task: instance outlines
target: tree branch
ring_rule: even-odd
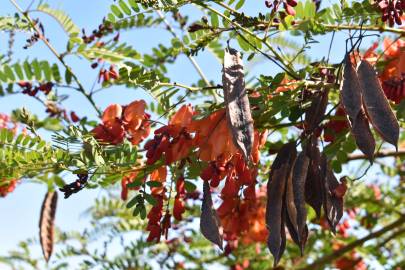
[[[43,35],[41,31],[39,30],[37,26],[32,20],[28,14],[28,13],[23,11],[19,5],[17,4],[15,0],[10,0],[10,1],[15,7],[28,21],[35,31],[39,36],[39,37],[50,50],[58,59],[65,68],[72,76],[78,86],[78,91],[82,93],[91,104],[94,108],[99,116],[101,116],[101,112],[96,105],[90,94],[87,93],[84,88],[77,76],[73,73],[71,67],[66,64],[66,63],[61,56],[56,50]]]
[[[193,56],[187,55],[188,58],[200,76],[204,82],[207,86],[211,86],[210,82],[209,81],[194,58]],[[156,12],[158,15],[163,21],[167,27],[167,28],[172,35],[174,37],[180,40],[181,42],[181,39],[180,39],[171,25],[166,19],[166,18],[162,12],[158,10],[156,10]]]
[[[392,150],[383,150],[379,152],[377,152],[374,156],[374,158],[396,157],[399,156],[405,156],[405,149],[399,149],[398,151]],[[369,159],[363,154],[352,154],[350,155],[349,155],[347,160],[350,161],[354,160]]]
[[[317,260],[315,262],[300,269],[301,270],[323,269],[325,265],[340,257],[346,253],[352,250],[357,247],[362,245],[369,240],[377,238],[386,233],[394,229],[403,225],[405,221],[405,214],[402,214],[397,220],[383,228],[374,232],[343,247],[337,250],[331,254],[324,256]]]

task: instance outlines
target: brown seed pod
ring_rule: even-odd
[[[354,136],[356,143],[359,148],[368,158],[372,163],[375,149],[375,140],[369,126],[369,122],[368,121],[365,113],[363,109],[362,108],[357,117],[355,121],[354,120],[351,129],[352,135]]]
[[[292,167],[296,158],[296,152],[295,143],[292,142],[285,145],[280,149],[272,165],[267,186],[266,224],[269,231],[269,235],[267,243],[268,247],[274,258],[274,265],[277,265],[285,249],[285,226],[287,215],[286,194],[286,187],[287,181],[291,174]]]
[[[370,119],[371,123],[375,129],[385,141],[397,147],[399,135],[399,125],[397,120],[382,89],[381,85],[374,68],[370,63],[363,59],[357,70],[362,92],[364,106],[368,117]]]
[[[243,64],[239,52],[230,48],[225,50],[224,58],[223,73],[222,79],[223,81],[224,99],[225,101],[227,121],[231,131],[234,144],[240,149],[246,161],[249,161],[251,152],[253,145],[254,132],[253,121],[251,114],[250,106],[245,87]]]
[[[213,204],[210,190],[210,186],[208,181],[204,181],[203,188],[203,198],[201,212],[200,224],[200,228],[201,232],[204,236],[206,238],[213,243],[217,245],[222,249],[223,247],[223,239],[221,235],[219,230],[220,226],[220,221],[214,208],[213,209]]]
[[[340,95],[343,106],[353,125],[355,125],[355,121],[362,107],[362,100],[361,93],[362,93],[359,80],[357,73],[350,60],[349,56],[346,56],[344,65],[343,78],[342,83],[340,89]]]
[[[41,246],[45,260],[48,262],[53,250],[54,238],[54,223],[57,205],[57,198],[58,196],[56,192],[52,191],[47,193],[43,201],[41,209],[39,225],[39,235]]]

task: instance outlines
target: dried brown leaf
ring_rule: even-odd
[[[362,152],[367,156],[370,161],[374,160],[373,159],[375,148],[375,140],[369,126],[369,123],[363,109],[361,109],[356,119],[353,123],[351,129],[352,134],[355,139],[357,145]]]
[[[227,121],[231,131],[234,143],[242,153],[247,162],[250,158],[251,151],[253,146],[254,130],[249,101],[245,87],[243,64],[239,52],[230,48],[225,50],[223,70],[223,81],[224,97],[226,108]]]
[[[274,266],[278,263],[285,249],[285,222],[287,211],[285,201],[285,194],[287,179],[291,173],[292,165],[296,157],[296,152],[295,143],[288,143],[280,149],[275,160],[272,165],[267,188],[266,224],[269,231],[269,235],[267,243],[270,251],[274,257]]]
[[[357,70],[362,92],[364,106],[367,114],[372,124],[375,129],[385,141],[397,147],[399,135],[399,125],[395,116],[383,91],[375,70],[373,66],[365,60],[362,60]]]
[[[349,57],[346,57],[343,75],[342,86],[341,84],[340,94],[343,106],[353,125],[358,115],[362,108],[362,100],[361,93],[362,93],[358,76],[356,71],[351,62]]]
[[[200,229],[205,238],[217,245],[222,249],[223,247],[223,239],[221,235],[219,230],[220,226],[220,221],[217,214],[215,209],[213,208],[213,204],[211,195],[210,186],[208,182],[204,180],[203,189],[203,197],[201,214],[200,223]]]
[[[54,223],[57,205],[57,201],[58,195],[57,193],[52,191],[47,193],[43,201],[40,214],[39,229],[39,235],[41,246],[45,260],[49,261],[50,256],[52,255],[54,240]]]

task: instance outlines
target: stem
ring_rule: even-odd
[[[207,86],[211,86],[210,82],[209,81],[194,58],[193,56],[187,55],[188,58],[204,82]],[[166,19],[164,15],[161,11],[157,10],[156,11],[156,12],[158,15],[163,21],[167,27],[172,36],[180,40],[180,39],[171,25]]]
[[[375,158],[396,157],[405,155],[405,149],[399,149],[398,151],[394,150],[383,150],[379,152],[378,152],[374,155],[374,159]],[[369,159],[363,154],[353,154],[348,156],[348,161],[365,159]]]
[[[377,238],[386,233],[394,229],[403,225],[405,221],[405,214],[402,214],[399,219],[388,225],[387,226],[353,242],[337,250],[331,254],[325,256],[319,259],[313,263],[302,268],[300,270],[323,269],[324,269],[324,266],[348,252],[352,250],[357,247],[362,245],[369,240]]]
[[[331,31],[340,30],[360,30],[367,31],[384,32],[397,33],[395,34],[405,35],[405,29],[400,28],[396,28],[381,26],[354,25],[347,25],[343,24],[335,25],[331,24],[319,23],[319,25]],[[277,28],[279,27],[280,23],[275,23],[271,21],[263,21],[257,26],[266,29],[270,27]],[[241,15],[238,11],[227,5],[217,1],[216,5],[217,4],[228,10],[233,13]],[[298,28],[302,21],[295,21],[295,24],[291,27]],[[250,18],[249,16],[245,16],[246,18]]]
[[[10,1],[15,7],[28,21],[40,38],[49,49],[56,57],[66,69],[72,76],[78,86],[78,91],[82,93],[95,109],[99,117],[101,116],[101,112],[97,107],[95,103],[90,94],[87,93],[76,75],[73,73],[71,68],[65,62],[61,56],[49,42],[42,34],[41,32],[36,25],[32,20],[28,14],[28,13],[23,11],[19,5],[17,4],[15,0],[10,0]]]
[[[270,44],[265,40],[259,37],[253,33],[253,32],[237,23],[232,20],[220,12],[209,6],[205,5],[203,6],[212,12],[215,13],[227,21],[231,24],[235,26],[235,27],[249,35],[263,43],[273,54],[277,59],[283,66],[286,71],[288,71],[289,75],[294,78],[299,78],[299,76],[284,60]]]

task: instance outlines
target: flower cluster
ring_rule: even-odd
[[[94,128],[92,132],[97,140],[105,143],[118,144],[123,142],[124,138],[128,138],[134,145],[138,144],[150,134],[150,125],[149,121],[150,115],[145,112],[146,103],[142,100],[138,101],[135,101],[126,106],[122,106],[118,104],[113,104],[107,107],[103,114],[102,119],[103,123]]]
[[[155,135],[153,139],[148,141],[145,146],[147,161],[147,165],[153,164],[163,156],[165,157],[165,163],[168,164],[178,161],[187,157],[193,145],[193,141],[190,133],[189,128],[194,112],[190,104],[181,107],[179,111],[172,117],[167,126],[164,126],[158,129],[154,133]]]
[[[401,0],[376,0],[376,4],[378,9],[379,9],[382,14],[382,19],[383,23],[388,21],[389,26],[393,28],[394,24],[401,25],[402,21],[401,16],[402,16],[405,9],[405,1]]]
[[[15,179],[8,180],[4,179],[0,179],[0,197],[4,197],[8,195],[9,193],[13,192],[16,186],[18,181]]]
[[[265,4],[267,8],[272,8],[272,13],[276,13],[279,8],[281,4],[282,4],[287,14],[290,15],[294,16],[296,13],[294,9],[294,8],[297,4],[297,1],[295,0],[275,0],[273,1],[265,1]]]
[[[100,69],[98,77],[98,82],[100,83],[104,82],[108,82],[111,80],[115,80],[119,78],[119,74],[118,73],[113,65],[111,65],[108,69],[102,68]]]
[[[46,95],[48,95],[52,89],[53,88],[53,84],[52,82],[48,82],[40,84],[37,86],[33,86],[31,82],[25,81],[21,81],[17,84],[23,89],[22,93],[31,96],[36,96],[39,91],[43,92]]]

